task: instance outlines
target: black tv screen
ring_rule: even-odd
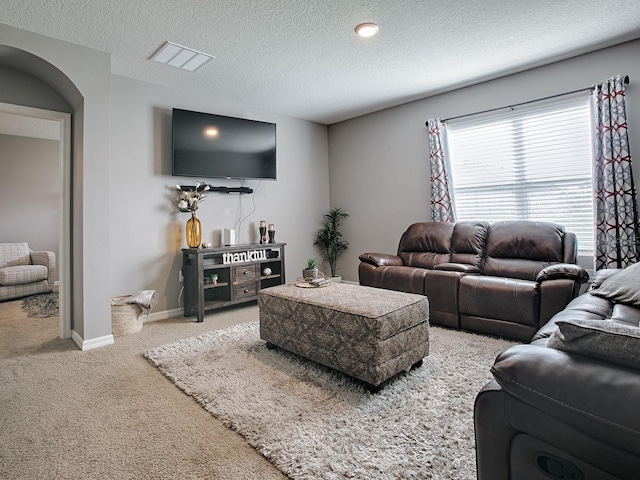
[[[185,176],[207,178],[247,179],[261,179],[276,180],[276,125],[271,123],[178,109],[173,109],[172,118],[172,143],[173,147],[172,174],[176,176]]]

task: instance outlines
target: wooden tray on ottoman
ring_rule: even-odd
[[[261,338],[270,344],[292,352],[361,380],[373,391],[377,391],[380,384],[400,372],[419,365],[429,351],[428,301],[426,296],[343,283],[335,283],[325,288],[300,288],[293,284],[281,285],[260,290],[258,298]]]

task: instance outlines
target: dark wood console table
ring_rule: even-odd
[[[202,322],[206,311],[231,305],[257,300],[258,290],[285,283],[285,256],[284,251],[285,243],[268,243],[266,244],[250,244],[216,247],[208,249],[183,249],[184,317],[197,314],[197,322]]]

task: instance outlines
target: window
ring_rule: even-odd
[[[556,222],[577,235],[580,255],[592,255],[594,246],[593,234],[592,153],[589,96],[585,91],[581,93],[518,107],[509,110],[448,121],[447,131],[458,221],[482,219],[491,222],[503,220],[523,219]]]

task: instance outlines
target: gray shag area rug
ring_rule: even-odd
[[[505,340],[431,326],[430,352],[422,367],[395,377],[377,394],[371,394],[360,384],[344,375],[279,349],[268,350],[259,336],[259,324],[251,322],[145,351],[144,356],[177,386],[200,403],[207,411],[244,437],[248,443],[292,479],[476,479],[473,407],[475,397],[484,384],[492,378],[489,370],[497,354],[514,343]]]
[[[59,315],[59,292],[51,292],[42,294],[34,295],[27,297],[22,300],[22,308],[29,318],[45,318]]]

